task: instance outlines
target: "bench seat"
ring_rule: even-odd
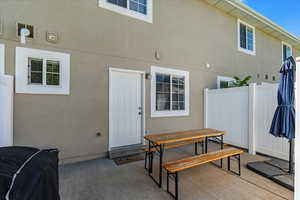
[[[212,152],[205,154],[198,155],[178,160],[169,162],[163,165],[163,167],[167,172],[167,192],[177,200],[178,200],[178,172],[191,168],[202,165],[203,164],[215,161],[225,159],[223,158],[228,158],[228,165],[227,169],[232,172],[240,176],[241,175],[240,156],[243,152],[244,151],[236,148],[226,148],[228,149],[223,149],[218,151]],[[231,157],[237,158],[238,162],[238,173],[231,171],[230,166]],[[169,189],[169,179],[171,175],[174,176],[175,182],[175,195],[170,192]],[[221,163],[221,169],[222,167],[222,161]]]
[[[180,171],[197,166],[210,162],[218,160],[232,156],[238,155],[244,152],[242,150],[234,148],[229,148],[227,149],[200,155],[190,157],[174,161],[164,164],[163,166],[168,172],[173,173]]]

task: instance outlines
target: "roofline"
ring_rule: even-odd
[[[291,39],[294,40],[300,44],[300,38],[291,33],[275,23],[271,20],[264,16],[248,6],[238,0],[223,0],[225,1],[238,9],[239,9],[255,18],[265,24],[272,27],[273,28],[277,31],[285,35]]]

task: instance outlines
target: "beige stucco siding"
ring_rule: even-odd
[[[237,20],[200,0],[154,0],[154,17],[153,24],[148,23],[131,18],[97,7],[97,1],[75,0],[46,0],[42,1],[28,0],[1,0],[0,5],[0,12],[4,22],[4,33],[0,38],[0,43],[6,44],[6,73],[14,75],[15,67],[15,47],[20,45],[15,36],[15,22],[22,22],[34,25],[36,29],[36,39],[29,41],[27,47],[71,53],[71,91],[69,96],[47,95],[34,95],[16,94],[15,99],[14,124],[14,141],[16,145],[31,145],[39,147],[58,147],[61,151],[61,158],[76,158],[81,159],[92,156],[104,155],[108,148],[108,65],[120,68],[149,71],[153,65],[190,71],[190,115],[186,117],[162,118],[150,118],[150,81],[146,79],[146,128],[150,133],[197,128],[203,127],[203,89],[207,87],[215,87],[217,75],[239,76],[265,74],[276,75],[281,62],[281,42],[256,29],[256,57],[237,51]],[[45,34],[47,30],[60,32],[60,41],[56,44],[50,44],[45,41]],[[161,60],[157,61],[154,57],[155,50],[160,53]],[[96,132],[102,132],[101,138],[96,136]],[[211,65],[210,69],[206,69],[206,63]],[[294,50],[295,55],[300,55],[299,51]]]

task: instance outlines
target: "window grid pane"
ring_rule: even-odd
[[[287,58],[287,46],[285,45],[283,45],[283,60],[284,62]]]
[[[246,26],[244,24],[240,24],[240,47],[246,49],[247,45],[246,38],[247,37],[246,34]]]
[[[49,85],[56,85],[56,86],[60,85],[60,65],[59,61],[55,61],[47,60],[47,67],[46,72],[47,70],[46,77],[46,84]]]
[[[124,8],[127,8],[127,0],[107,0],[107,2],[111,3]]]
[[[130,2],[129,1],[130,6],[130,10],[132,10],[138,12],[142,14],[147,15],[147,0],[129,0]]]
[[[28,58],[28,84],[39,84],[39,85],[43,84],[43,59],[32,58]]]
[[[176,76],[172,77],[172,110],[177,111],[181,110],[185,110],[185,85],[184,87],[185,83],[184,77],[179,77]]]
[[[253,51],[253,41],[254,43],[253,38],[253,30],[251,28],[247,27],[247,49]]]
[[[168,111],[170,110],[171,100],[171,94],[170,89],[171,91],[170,84],[170,75],[160,74],[156,74],[156,110],[159,111]]]

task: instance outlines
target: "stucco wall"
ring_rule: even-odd
[[[197,128],[203,127],[203,88],[216,86],[216,75],[239,76],[252,75],[256,78],[258,72],[263,78],[264,74],[276,75],[281,62],[281,42],[256,29],[257,51],[256,56],[251,56],[237,51],[237,19],[230,16],[198,0],[154,0],[154,19],[152,24],[134,19],[97,7],[97,1],[77,0],[45,0],[41,1],[31,0],[0,0],[0,14],[3,18],[4,26],[4,34],[0,36],[0,43],[6,44],[6,73],[14,75],[15,67],[15,47],[20,45],[15,36],[15,25],[17,21],[35,25],[37,38],[27,43],[27,47],[71,53],[71,96],[41,95],[30,95],[16,94],[15,99],[14,126],[14,141],[16,145],[31,145],[39,147],[56,147],[61,149],[61,159],[81,159],[104,154],[108,148],[108,70],[107,65],[120,68],[150,71],[151,65],[181,69],[190,71],[190,116],[186,117],[162,118],[151,119],[150,114],[150,81],[146,80],[146,128],[150,133]],[[45,41],[45,31],[59,31],[61,40],[56,44],[50,44]],[[161,60],[156,62],[154,56],[155,51],[160,52]],[[102,132],[101,138],[96,136],[96,132]],[[206,69],[206,63],[211,65],[210,69]],[[299,55],[299,51],[293,50]]]

